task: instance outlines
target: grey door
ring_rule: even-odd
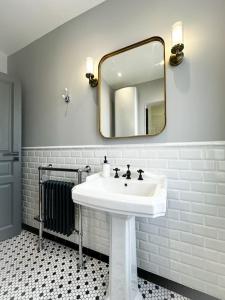
[[[21,91],[20,84],[15,80],[7,75],[0,73],[0,240],[6,239],[20,233],[21,229]]]

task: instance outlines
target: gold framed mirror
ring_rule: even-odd
[[[145,136],[153,136],[162,132],[166,125],[166,85],[165,62],[165,45],[164,40],[160,37],[151,37],[103,56],[99,63],[98,70],[98,93],[100,133],[107,138],[115,138]]]

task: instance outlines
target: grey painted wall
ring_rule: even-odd
[[[23,90],[23,146],[62,145],[120,143],[138,143],[225,140],[225,62],[224,58],[225,40],[225,28],[224,24],[225,14],[225,0],[138,0],[108,0],[103,4],[87,12],[50,33],[8,58],[8,70],[22,80]],[[166,43],[166,54],[168,62],[170,51],[170,44],[171,24],[177,20],[182,20],[185,27],[185,61],[179,67],[173,68],[167,65],[167,126],[163,133],[155,137],[111,140],[104,139],[99,133],[97,124],[97,90],[90,88],[85,77],[85,58],[92,55],[97,63],[104,54],[138,41],[156,35],[163,37]],[[64,87],[68,87],[73,97],[72,104],[68,106],[68,110],[66,115],[66,107],[61,98]]]

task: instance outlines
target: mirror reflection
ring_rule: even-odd
[[[149,39],[114,52],[103,57],[99,65],[99,92],[100,118],[100,131],[104,137],[110,138],[117,137],[127,137],[159,134],[165,128],[165,90],[164,43],[161,38],[156,37]]]

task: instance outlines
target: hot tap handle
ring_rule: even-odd
[[[115,168],[112,170],[116,172],[114,176],[114,178],[119,178],[118,171],[120,171],[120,169],[119,168]]]

